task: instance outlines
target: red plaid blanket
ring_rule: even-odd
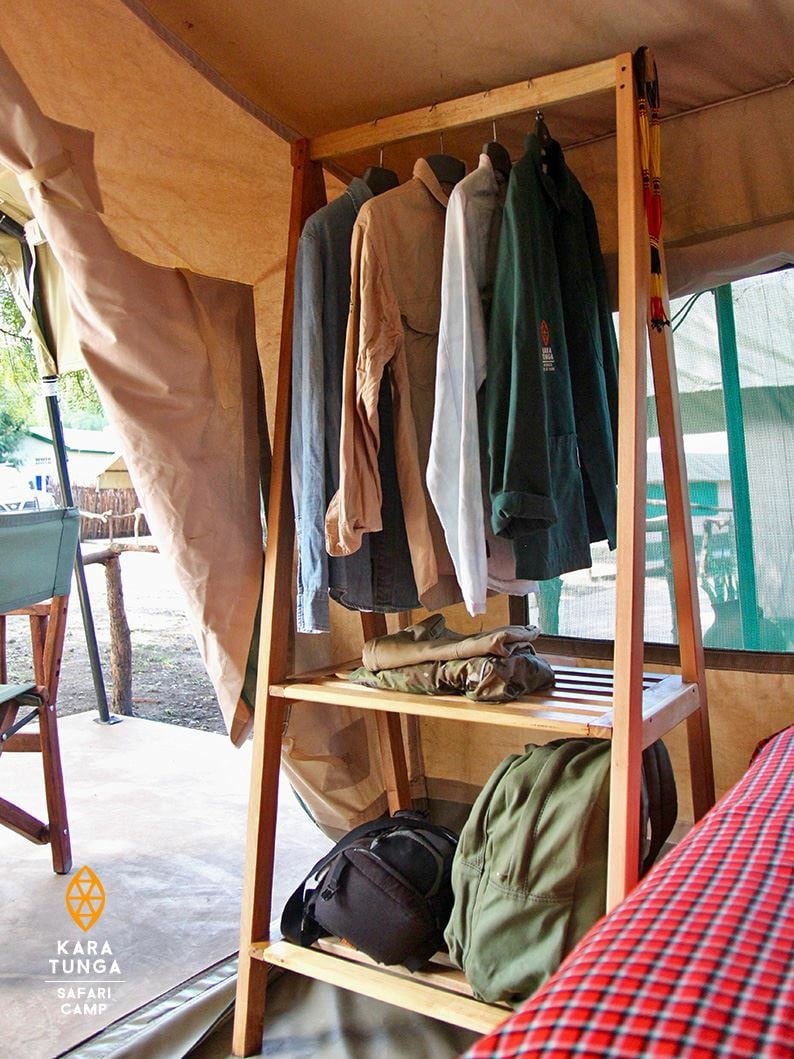
[[[794,725],[762,746],[746,775],[611,914],[599,922],[570,955],[550,981],[499,1028],[475,1044],[466,1059],[507,1059],[520,1056],[587,1057],[671,1056],[677,1059],[794,1057]]]

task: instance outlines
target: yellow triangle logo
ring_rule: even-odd
[[[96,924],[102,914],[105,904],[105,891],[100,879],[89,866],[85,865],[75,874],[67,888],[65,898],[67,910],[74,921],[80,929],[87,932]]]

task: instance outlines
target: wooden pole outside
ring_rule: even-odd
[[[132,687],[132,651],[131,636],[124,605],[120,560],[118,553],[114,553],[104,563],[110,635],[111,699],[110,705],[112,713],[128,716],[133,716]]]

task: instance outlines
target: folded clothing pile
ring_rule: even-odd
[[[539,634],[535,626],[506,626],[472,635],[457,633],[447,628],[443,615],[435,614],[396,633],[374,638],[365,643],[362,658],[363,665],[346,676],[352,681],[371,687],[410,693],[439,694],[458,693],[477,701],[495,702],[512,701],[520,696],[554,685],[554,673],[549,664],[535,653],[531,643]]]

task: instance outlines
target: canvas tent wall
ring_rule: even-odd
[[[267,401],[273,401],[289,203],[289,138],[321,132],[435,102],[606,57],[646,42],[653,46],[660,69],[664,124],[663,175],[671,291],[678,294],[794,261],[794,156],[791,49],[794,15],[786,0],[723,0],[696,8],[682,0],[659,6],[611,0],[595,5],[573,0],[547,8],[527,0],[508,5],[446,0],[406,0],[398,5],[329,4],[305,0],[265,8],[238,0],[219,6],[207,0],[81,0],[68,4],[32,0],[0,12],[7,63],[0,78],[4,110],[2,162],[25,181],[24,205],[35,213],[68,277],[80,343],[124,443],[125,456],[148,514],[182,576],[202,649],[228,723],[240,739],[248,726],[243,687],[261,575],[258,481],[261,446],[257,431],[257,366],[251,338],[254,320]],[[606,252],[614,253],[614,115],[597,102],[550,110],[546,117],[596,206]],[[337,611],[334,633],[299,643],[303,665],[345,655],[344,644],[355,643],[357,624]],[[407,177],[414,157],[439,148],[438,137],[430,135],[390,149],[385,163]],[[446,133],[444,149],[472,161],[492,130],[474,127]],[[514,155],[520,152],[527,123],[524,117],[499,122],[498,135]],[[346,171],[357,172],[378,160],[375,148],[341,160]],[[74,166],[56,171],[66,149]]]

